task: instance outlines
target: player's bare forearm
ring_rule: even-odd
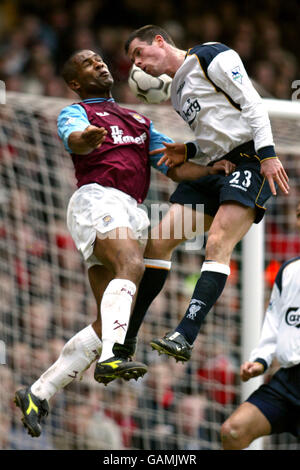
[[[95,126],[89,126],[83,131],[79,131],[71,133],[68,140],[68,144],[72,152],[78,154],[82,155],[87,154],[91,152],[95,149],[101,146],[106,137],[107,131],[103,128],[99,128]]]
[[[167,171],[167,176],[176,182],[187,181],[191,181],[210,174],[210,168],[200,165],[195,164],[191,162],[186,162],[182,164],[171,168]]]
[[[231,173],[234,169],[235,165],[225,160],[223,160],[216,163],[210,167],[196,164],[192,162],[186,162],[180,165],[172,167],[168,170],[167,175],[169,177],[174,181],[178,182],[183,181],[190,181],[195,180],[201,177],[213,174],[223,173],[227,175]]]

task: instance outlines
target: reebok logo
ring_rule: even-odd
[[[111,135],[114,144],[120,144],[135,143],[139,145],[141,145],[146,141],[147,137],[147,133],[145,132],[140,135],[141,136],[135,137],[134,137],[130,135],[124,135],[124,131],[117,126],[110,126],[111,130]]]

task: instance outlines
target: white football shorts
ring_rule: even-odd
[[[80,187],[72,196],[69,202],[67,210],[67,225],[76,246],[83,256],[89,268],[95,264],[102,264],[93,254],[94,244],[97,233],[104,235],[106,233],[121,227],[126,227],[131,229],[136,239],[142,239],[147,237],[147,229],[150,224],[149,218],[144,210],[139,208],[135,199],[125,193],[114,188],[102,186],[96,183],[92,183]]]

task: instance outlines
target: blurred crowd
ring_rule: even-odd
[[[66,228],[65,218],[66,202],[74,189],[73,170],[56,132],[56,113],[49,117],[21,103],[0,108],[0,284],[1,292],[0,315],[0,337],[6,344],[6,365],[0,365],[0,449],[185,449],[190,450],[219,449],[219,427],[240,401],[239,366],[241,362],[241,247],[237,246],[231,265],[231,274],[223,294],[210,314],[194,347],[192,359],[188,364],[177,363],[171,358],[162,358],[150,350],[149,341],[173,328],[188,305],[203,259],[203,252],[187,252],[183,246],[174,253],[172,270],[163,291],[150,308],[140,333],[137,359],[149,364],[149,373],[137,382],[113,382],[105,388],[93,380],[93,367],[50,402],[51,410],[44,432],[39,439],[29,438],[23,429],[19,413],[12,401],[16,388],[30,384],[55,361],[66,341],[96,318],[96,306],[87,281],[85,267]],[[44,4],[37,0],[3,1],[0,5],[0,79],[5,81],[7,89],[35,94],[76,99],[61,80],[59,72],[66,58],[76,49],[87,48],[99,51],[109,64],[115,79],[114,96],[121,102],[135,102],[128,89],[127,78],[130,65],[123,51],[124,41],[131,30],[147,23],[159,24],[168,30],[179,47],[187,48],[197,43],[213,40],[224,42],[238,51],[251,75],[270,96],[287,99],[291,98],[291,82],[299,77],[297,26],[300,20],[298,2],[273,0],[244,2],[226,1],[203,2],[199,0],[174,1],[170,0],[126,0],[117,2],[113,11],[108,0],[83,0],[77,1],[49,0]],[[282,261],[300,254],[299,238],[296,234],[295,207],[299,200],[299,168],[296,155],[282,155],[292,181],[291,197],[279,195],[275,203],[270,203],[266,220],[266,303],[276,274]],[[167,202],[172,186],[162,174],[154,173],[148,199]]]
[[[110,0],[50,0],[44,3],[37,0],[2,0],[0,7],[0,79],[5,81],[8,90],[59,97],[76,97],[67,88],[60,76],[61,67],[72,52],[81,49],[91,49],[100,53],[109,65],[115,79],[114,97],[123,103],[136,101],[127,86],[127,77],[131,65],[124,53],[124,42],[132,30],[145,24],[157,24],[167,29],[179,47],[185,49],[206,41],[220,41],[235,49],[241,56],[252,79],[258,83],[264,95],[284,99],[290,99],[293,91],[291,87],[293,81],[299,79],[300,75],[298,53],[298,27],[300,20],[300,6],[298,0],[266,0],[262,2],[258,0],[238,2],[234,0],[216,0],[209,2],[198,0],[186,0],[182,3],[175,0],[143,0],[120,0],[112,8]]]
[[[56,360],[65,342],[96,318],[96,305],[87,281],[86,268],[66,228],[65,215],[67,201],[74,189],[74,180],[71,162],[56,134],[56,113],[50,118],[35,110],[34,102],[28,105],[15,101],[13,106],[8,105],[1,109],[0,146],[0,280],[1,292],[0,315],[0,339],[5,340],[6,350],[5,365],[0,365],[0,449],[188,449],[220,449],[219,430],[221,424],[240,402],[239,366],[241,362],[241,247],[237,246],[231,265],[231,274],[223,294],[210,314],[195,344],[191,361],[185,364],[177,363],[171,358],[160,358],[149,346],[150,340],[172,329],[188,306],[203,258],[203,251],[187,251],[184,244],[173,255],[171,272],[164,289],[150,307],[139,336],[137,359],[147,363],[150,371],[136,383],[113,382],[105,388],[93,380],[93,366],[83,376],[82,381],[75,381],[50,401],[51,410],[42,437],[37,440],[27,436],[20,420],[20,413],[11,401],[17,388],[30,385]],[[300,253],[299,237],[296,232],[295,206],[299,199],[299,193],[294,186],[290,199],[280,195],[269,207],[266,228],[266,283],[265,298],[267,303],[274,278],[282,261]],[[157,172],[153,172],[152,184],[147,201],[167,202],[173,183]],[[295,157],[289,156],[290,173],[296,174],[299,170]]]

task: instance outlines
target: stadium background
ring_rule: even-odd
[[[6,83],[8,105],[0,107],[0,155],[1,161],[0,218],[0,338],[6,342],[6,365],[0,365],[0,449],[219,449],[219,426],[240,402],[240,385],[238,374],[241,356],[240,282],[241,266],[240,247],[236,248],[232,263],[232,274],[222,296],[208,318],[189,364],[177,364],[171,359],[162,359],[150,351],[149,340],[171,328],[186,307],[201,265],[203,253],[187,252],[182,245],[173,256],[173,269],[163,292],[150,308],[140,336],[138,358],[149,363],[149,374],[135,384],[114,382],[106,388],[95,383],[92,378],[93,366],[83,379],[69,386],[51,402],[52,410],[41,438],[33,439],[26,435],[11,399],[17,387],[29,384],[55,360],[65,341],[95,318],[95,308],[81,260],[66,229],[65,211],[68,198],[75,188],[71,164],[56,135],[55,117],[65,103],[77,99],[58,76],[62,63],[74,50],[85,48],[99,51],[109,65],[115,79],[113,95],[120,102],[138,108],[140,104],[129,91],[127,81],[130,64],[123,52],[124,41],[131,30],[147,23],[159,24],[167,29],[181,48],[187,48],[197,43],[213,40],[224,42],[239,52],[249,72],[264,96],[290,100],[293,92],[292,83],[300,77],[298,53],[298,31],[300,8],[296,0],[285,2],[278,0],[242,2],[224,1],[205,2],[194,0],[179,1],[120,0],[112,11],[110,1],[92,0],[74,2],[51,0],[42,5],[37,1],[2,1],[0,5],[0,79]],[[265,227],[265,298],[267,303],[272,283],[281,262],[300,253],[300,242],[296,230],[295,208],[299,200],[299,155],[294,151],[281,156],[290,178],[291,193],[288,198],[279,195],[269,206]],[[168,127],[174,139],[181,140],[183,135],[175,114],[166,104],[161,107],[139,108],[152,117],[157,128]],[[147,202],[166,202],[174,185],[155,173]],[[300,442],[287,434],[263,440],[265,449],[300,449]]]

